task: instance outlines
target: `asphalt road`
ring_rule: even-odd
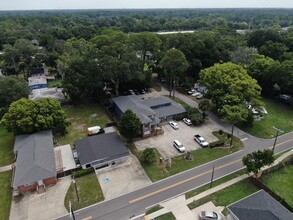
[[[274,138],[270,139],[259,139],[245,133],[239,129],[235,127],[235,135],[242,139],[245,145],[244,150],[235,153],[205,164],[186,171],[162,180],[154,183],[146,187],[134,191],[110,200],[99,203],[75,212],[75,219],[79,220],[90,216],[94,219],[105,220],[116,220],[139,219],[138,217],[146,212],[147,208],[169,199],[177,196],[205,184],[210,183],[213,165],[215,167],[214,178],[215,179],[222,177],[243,168],[242,159],[244,155],[255,150],[268,148],[273,146]],[[279,137],[278,138],[275,153],[281,152],[293,147],[293,132],[292,132]],[[210,116],[210,120],[214,120],[221,124],[226,130],[230,130],[230,125],[224,123],[211,114]],[[67,220],[72,219],[69,215],[58,218],[59,220]],[[185,101],[187,97],[177,93],[177,96]],[[188,101],[188,104],[197,105],[191,100],[192,102]]]

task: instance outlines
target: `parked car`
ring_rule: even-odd
[[[95,135],[99,133],[101,129],[101,127],[99,126],[95,126],[87,128],[88,132],[88,136]]]
[[[203,98],[203,94],[201,93],[199,94],[196,96],[194,96],[198,99],[202,99]]]
[[[218,212],[208,211],[201,211],[199,214],[199,219],[202,220],[222,220],[222,218],[221,214],[217,213]]]
[[[198,135],[194,135],[194,139],[200,146],[205,147],[209,146],[209,144],[202,136]]]
[[[190,95],[196,92],[196,90],[194,89],[192,89],[187,92],[189,95]]]
[[[128,89],[128,94],[131,95],[135,95],[135,93],[131,88],[129,91]]]
[[[192,125],[192,124],[191,120],[187,118],[183,118],[184,123],[187,125]]]
[[[178,140],[174,140],[173,145],[178,151],[182,153],[185,152],[185,148],[182,143],[181,144]]]
[[[180,128],[179,127],[177,123],[173,121],[170,121],[169,124],[172,128],[176,130]]]
[[[192,97],[196,97],[200,95],[201,95],[203,94],[199,92],[195,92],[191,94]]]

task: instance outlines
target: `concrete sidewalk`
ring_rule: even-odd
[[[164,208],[148,215],[148,219],[154,219],[157,217],[167,213],[171,211],[177,220],[182,220],[197,219],[199,210],[213,210],[218,212],[222,211],[224,207],[215,207],[212,201],[206,204],[193,210],[191,210],[186,206],[194,201],[196,201],[209,195],[228,187],[244,179],[248,178],[248,174],[244,174],[231,180],[205,191],[195,196],[188,199],[185,198],[185,194],[177,197],[173,199],[167,201],[160,204]],[[286,158],[293,154],[293,148],[279,157],[275,161],[271,166],[273,166],[281,162]],[[262,168],[262,170],[266,170],[269,166]]]
[[[0,167],[0,172],[4,172],[7,171],[12,170],[12,164],[6,166]]]

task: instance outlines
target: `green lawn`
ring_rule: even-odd
[[[214,187],[226,182],[247,173],[246,169],[242,169],[242,170],[236,172],[221,178],[217,180],[213,181],[212,187]],[[188,199],[201,193],[209,189],[210,189],[210,184],[207,184],[205,185],[193,190],[186,193],[186,199]]]
[[[59,80],[55,80],[51,82],[48,83],[48,88],[55,88],[53,87],[61,88],[62,86],[62,80],[61,79]]]
[[[14,157],[13,152],[14,139],[14,135],[13,134],[6,131],[4,127],[0,125],[0,167],[3,166],[11,164]]]
[[[210,201],[212,201],[215,205],[216,206],[226,206],[243,198],[250,195],[259,190],[258,189],[258,188],[252,184],[248,178],[247,178],[226,188],[207,196],[201,199],[188,204],[189,209],[193,209],[202,205]]]
[[[62,145],[63,144],[73,144],[75,140],[78,140],[79,138],[83,138],[87,136],[87,128],[93,126],[99,126],[103,127],[110,121],[111,121],[107,114],[105,113],[100,104],[96,103],[86,103],[84,104],[80,104],[76,106],[65,107],[64,109],[71,124],[68,129],[68,133],[64,136],[57,136],[56,138],[58,142],[58,144]]]
[[[255,121],[253,125],[253,127],[243,129],[245,130],[249,133],[257,137],[266,138],[270,138],[276,134],[276,130],[273,129],[273,125],[274,126],[282,130],[286,133],[292,131],[293,131],[293,108],[285,104],[278,101],[279,100],[275,100],[264,98],[263,99],[264,103],[268,113],[265,118],[265,119],[259,121]]]
[[[8,220],[9,218],[11,202],[12,198],[11,181],[12,171],[5,171],[7,172],[0,173],[0,219],[3,220]]]
[[[193,151],[191,151],[192,159],[191,161],[186,160],[184,155],[179,156],[172,158],[172,164],[171,168],[168,167],[166,162],[160,163],[160,153],[155,148],[156,156],[156,160],[152,165],[148,165],[141,163],[143,167],[150,179],[154,182],[181,172],[190,169],[208,162],[222,157],[237,151],[242,148],[242,143],[238,140],[236,140],[232,148],[213,148],[215,149],[207,148],[203,148]],[[132,153],[136,155],[139,160],[143,151],[138,152],[135,147],[133,143],[128,145]],[[241,143],[241,146],[237,145],[237,143]]]
[[[147,210],[146,215],[148,215],[157,211],[163,209],[163,207],[159,205],[157,205]]]
[[[73,210],[81,209],[82,208],[93,204],[104,200],[103,194],[96,176],[95,174],[92,174],[84,176],[77,178],[76,177],[77,190],[78,188],[78,193],[80,200],[78,203],[77,198],[75,191],[74,185],[72,183],[67,193],[65,199],[65,206],[69,211],[69,201],[71,201],[72,206]]]
[[[261,181],[268,187],[278,195],[283,198],[284,198],[287,203],[292,207],[293,207],[293,186],[292,188],[293,180],[293,165],[289,165],[277,171],[273,172],[270,173],[261,177]]]
[[[156,218],[154,219],[157,220],[176,220],[176,219],[172,212],[168,212],[170,213],[167,213]]]

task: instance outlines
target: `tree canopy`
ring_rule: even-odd
[[[259,173],[260,169],[265,166],[267,165],[271,165],[274,161],[273,151],[269,149],[265,149],[264,151],[260,151],[260,150],[250,153],[245,156],[244,156],[242,160],[244,165],[247,167],[247,171],[249,172],[253,172],[255,174]]]
[[[168,50],[164,55],[163,59],[161,60],[160,64],[164,71],[166,75],[166,77],[169,82],[170,96],[171,96],[172,85],[173,81],[177,80],[183,72],[187,69],[188,65],[188,62],[187,62],[184,54],[179,50],[173,48],[173,49]],[[173,88],[174,90],[176,89],[174,88]]]
[[[132,139],[137,137],[140,133],[141,123],[139,119],[136,115],[135,113],[128,109],[124,113],[121,117],[119,122],[119,126],[121,134],[127,138],[128,140],[132,140]]]
[[[1,122],[7,130],[12,131],[16,134],[21,134],[32,133],[43,130],[52,129],[54,134],[62,134],[66,133],[66,129],[69,123],[66,119],[65,113],[62,109],[59,102],[54,99],[50,98],[44,98],[36,101],[23,98],[19,100],[12,103],[9,108],[7,113],[2,118]]]
[[[206,97],[211,99],[215,106],[214,107],[216,110],[221,111],[225,105],[243,105],[248,102],[254,106],[258,106],[261,104],[260,99],[261,87],[258,85],[256,80],[249,76],[246,70],[242,67],[236,64],[228,62],[223,64],[216,64],[212,67],[205,69],[200,72],[200,83],[206,87],[208,91]]]
[[[22,98],[27,98],[30,92],[30,90],[26,82],[22,80],[16,79],[12,77],[1,77],[0,75],[0,119],[6,111],[7,111],[10,104]]]

